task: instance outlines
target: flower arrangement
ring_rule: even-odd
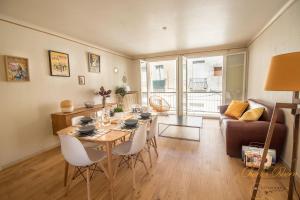
[[[102,96],[102,103],[103,107],[105,107],[106,99],[106,98],[110,97],[111,91],[112,90],[105,90],[103,86],[101,86],[100,89],[100,91],[96,93],[101,96]]]

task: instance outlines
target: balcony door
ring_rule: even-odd
[[[190,115],[201,115],[209,113],[218,113],[218,108],[222,103],[222,88],[223,56],[222,56],[199,57],[195,57],[183,59],[186,64],[183,64],[183,86],[184,84],[183,93],[183,114]]]
[[[177,70],[177,59],[172,59],[168,60],[164,60],[147,61],[141,61],[140,69],[141,73],[141,101],[143,105],[148,105],[150,96],[157,96],[161,97],[167,101],[170,106],[170,113],[176,114],[177,110]]]

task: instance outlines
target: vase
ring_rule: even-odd
[[[118,103],[118,107],[123,108],[124,97],[120,95],[117,96],[118,100],[117,98]]]
[[[103,108],[105,108],[106,102],[106,97],[104,95],[102,99],[102,104]]]

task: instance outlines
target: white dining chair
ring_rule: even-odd
[[[105,152],[90,148],[85,148],[80,141],[76,138],[72,136],[68,135],[59,135],[61,146],[61,151],[64,157],[65,161],[74,167],[74,171],[71,180],[67,186],[66,195],[67,195],[69,189],[72,182],[76,177],[81,176],[83,177],[87,184],[87,199],[89,200],[91,199],[90,188],[90,181],[95,171],[100,171],[104,172],[107,178],[107,171],[103,166],[101,162],[103,160],[107,157]],[[84,176],[84,172],[86,172],[86,176]],[[98,166],[99,163],[99,168]]]
[[[113,155],[120,156],[121,158],[116,167],[115,170],[114,176],[116,176],[118,168],[125,164],[132,170],[133,189],[135,190],[136,188],[135,173],[135,168],[137,161],[141,161],[144,166],[147,173],[148,175],[148,169],[142,155],[142,152],[146,144],[147,134],[146,130],[148,122],[143,124],[140,124],[138,129],[136,130],[132,139],[132,140],[127,141],[115,147],[114,147],[112,151]]]
[[[81,142],[84,147],[87,148],[95,148],[95,149],[99,147],[99,144],[91,142]],[[81,119],[85,116],[76,116],[78,117],[73,117],[71,121],[72,122],[72,126],[80,125],[81,123]],[[65,169],[64,182],[64,186],[67,186],[68,178],[67,180],[68,176],[69,164],[67,161],[65,164]]]
[[[157,132],[157,123],[158,117],[156,116],[154,116],[150,125],[150,128],[151,129],[147,130],[147,141],[146,139],[147,146],[147,150],[149,158],[150,163],[150,167],[152,167],[151,149],[151,147],[153,147],[155,151],[157,157],[158,157],[157,142],[156,138]]]

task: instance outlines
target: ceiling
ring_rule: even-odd
[[[20,20],[57,32],[68,35],[87,42],[132,56],[143,55],[162,52],[219,47],[227,48],[234,47],[244,47],[288,0],[84,0],[26,0],[22,1],[18,0],[0,0],[0,13],[9,17]],[[164,25],[167,29],[163,30]]]

